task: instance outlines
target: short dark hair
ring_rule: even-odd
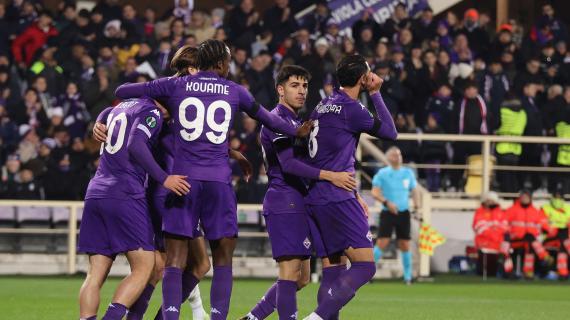
[[[310,82],[311,77],[310,73],[304,68],[300,66],[296,65],[288,65],[281,68],[276,77],[276,87],[280,85],[284,85],[288,81],[290,77],[297,77],[305,79]]]
[[[198,68],[198,63],[197,59],[198,53],[198,49],[188,45],[184,45],[176,51],[174,56],[171,61],[170,66],[171,70],[175,71],[179,77],[188,74],[187,69],[190,67]]]
[[[198,47],[198,68],[201,70],[207,70],[215,68],[219,65],[218,64],[226,60],[229,54],[227,45],[221,41],[212,39],[208,39],[200,44]]]
[[[337,78],[339,82],[340,86],[352,87],[356,85],[361,77],[369,71],[369,67],[365,58],[360,55],[356,54],[344,57],[339,63],[336,70]]]

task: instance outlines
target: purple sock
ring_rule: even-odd
[[[341,308],[353,298],[358,289],[372,279],[376,271],[376,268],[374,262],[354,262],[349,269],[342,273],[331,285],[321,303],[320,303],[315,311],[322,319],[329,319],[339,312]]]
[[[191,271],[187,270],[183,272],[182,279],[182,304],[189,297],[191,293],[199,282],[199,280],[193,275]]]
[[[211,320],[226,320],[228,314],[232,289],[232,266],[215,266],[213,269],[213,275],[210,295],[211,313]]]
[[[111,303],[108,308],[102,320],[119,320],[123,319],[123,318],[127,312],[127,307],[121,304],[117,303]]]
[[[268,290],[262,298],[257,304],[251,311],[251,314],[255,316],[257,319],[262,320],[266,318],[273,313],[276,307],[277,287],[277,282],[275,282]]]
[[[296,300],[297,284],[295,281],[283,280],[277,280],[277,309],[280,320],[284,320],[297,319],[297,307]]]
[[[181,298],[182,296],[181,304],[183,304],[186,299],[188,299],[189,295],[199,282],[199,281],[192,273],[188,271],[184,271],[182,275],[182,281]],[[162,305],[161,308],[160,308],[155,316],[154,320],[163,320],[162,309]]]
[[[182,298],[182,270],[178,268],[174,267],[166,267],[164,271],[163,281],[162,285],[163,299],[162,315],[163,319],[168,320],[178,320],[180,315],[180,310]]]
[[[334,282],[340,276],[342,272],[346,271],[346,265],[337,265],[323,268],[322,273],[322,277],[320,286],[318,291],[317,300],[319,306],[326,296],[327,292],[330,288],[330,287]],[[331,315],[330,320],[335,320],[339,319],[339,313]]]
[[[144,314],[148,308],[149,302],[155,288],[151,284],[147,284],[147,285],[135,303],[131,307],[127,316],[127,320],[142,320]]]

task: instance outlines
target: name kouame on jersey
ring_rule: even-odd
[[[311,114],[310,119],[314,120],[314,127],[309,137],[309,151],[308,164],[320,169],[338,172],[355,172],[355,153],[361,133],[373,131],[378,122],[365,106],[350,97],[340,90],[336,90],[333,94],[320,102]],[[309,193],[305,200],[307,204],[322,205],[332,202],[339,202],[356,197],[354,193],[341,189],[326,181],[315,181],[310,186]]]
[[[152,100],[146,99],[130,99],[122,102],[116,106],[105,109],[99,116],[97,121],[106,123],[107,129],[107,141],[101,145],[101,154],[99,166],[94,177],[89,184],[85,199],[106,198],[124,199],[129,198],[139,199],[145,197],[145,191],[146,171],[130,157],[127,146],[131,137],[135,134],[143,134],[148,137],[149,144],[156,144],[163,120],[160,112]]]
[[[229,183],[231,179],[231,170],[229,165],[228,146],[228,134],[234,120],[235,111],[249,111],[259,107],[249,92],[241,86],[229,80],[220,77],[215,73],[202,71],[195,75],[179,77],[162,78],[145,84],[145,95],[156,99],[169,108],[170,113],[174,119],[172,130],[174,137],[173,155],[177,160],[174,164],[173,171],[186,176],[190,179],[224,182]]]

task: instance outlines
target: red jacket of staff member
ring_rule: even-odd
[[[550,227],[546,216],[543,211],[538,209],[532,205],[532,200],[529,192],[523,192],[519,199],[515,200],[515,204],[505,211],[509,222],[511,240],[522,239],[527,234],[534,236],[536,239],[541,233],[541,229],[551,234],[555,233],[556,230]]]
[[[48,38],[59,35],[57,29],[52,24],[52,18],[48,12],[42,12],[36,21],[15,38],[11,47],[15,62],[18,64],[25,63],[27,67],[32,63],[35,53],[47,43]]]
[[[472,227],[475,233],[475,246],[479,249],[489,249],[499,251],[505,235],[508,231],[509,227],[505,212],[500,207],[498,203],[499,199],[498,195],[494,192],[488,192],[482,199],[482,205],[477,209],[475,213]]]

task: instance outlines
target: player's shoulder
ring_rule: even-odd
[[[414,170],[412,168],[405,166],[403,168],[406,173],[407,174],[411,176],[415,176]]]
[[[390,166],[386,166],[378,170],[377,175],[379,176],[383,176],[387,174],[392,171],[392,168]]]

